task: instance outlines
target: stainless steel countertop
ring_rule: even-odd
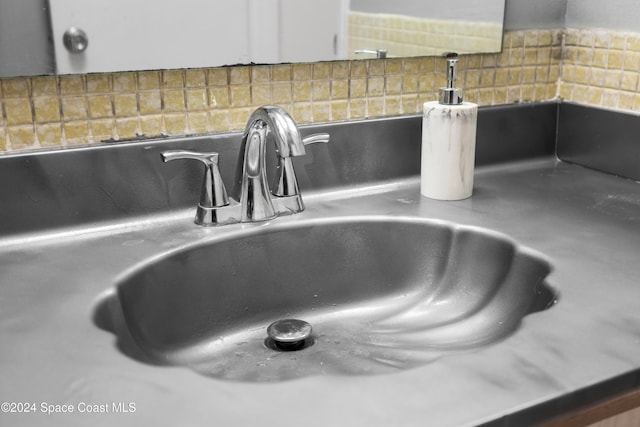
[[[124,222],[99,223],[89,227],[63,229],[0,241],[0,402],[35,403],[36,413],[0,414],[0,424],[16,426],[50,425],[191,426],[301,426],[475,426],[550,400],[576,395],[578,391],[621,376],[627,383],[640,382],[640,183],[608,175],[548,158],[477,168],[473,198],[456,202],[441,202],[420,197],[418,178],[306,195],[307,211],[262,225],[236,225],[215,229],[194,226],[192,208]],[[527,316],[520,329],[500,343],[474,351],[450,356],[418,368],[389,375],[350,377],[311,377],[293,381],[264,384],[220,381],[199,375],[187,369],[150,366],[132,360],[114,348],[115,336],[96,327],[91,320],[94,307],[124,273],[148,258],[185,245],[216,239],[240,227],[278,227],[304,218],[368,214],[429,217],[497,230],[546,255],[555,267],[548,282],[560,292],[560,302],[550,310]],[[42,414],[43,405],[72,405],[74,414]],[[135,413],[113,413],[112,403],[135,403]],[[88,404],[109,409],[109,413],[78,413]]]

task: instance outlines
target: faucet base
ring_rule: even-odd
[[[302,198],[300,194],[288,196],[273,196],[272,201],[277,215],[284,215],[295,214],[303,211],[305,208]]]
[[[257,217],[243,218],[242,213],[241,204],[230,198],[230,204],[225,206],[217,207],[206,207],[199,204],[197,208],[194,223],[203,226],[215,226],[239,223],[259,222],[271,220],[281,215],[289,215],[304,211],[304,205],[301,195],[294,195],[292,196],[274,196],[272,200],[274,209],[271,215]]]
[[[301,212],[305,209],[301,194],[289,196],[274,196],[272,200],[275,213],[271,216],[260,219],[252,218],[242,219],[241,204],[230,198],[230,204],[225,206],[217,207],[206,207],[198,205],[194,221],[197,225],[206,226],[216,226],[244,222],[255,222],[271,220],[281,215],[289,215]]]
[[[195,218],[194,220],[195,224],[203,226],[214,226],[231,224],[241,222],[241,211],[240,204],[231,202],[233,203],[231,204],[219,207],[205,207],[201,205],[198,205]]]

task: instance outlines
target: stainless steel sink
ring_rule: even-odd
[[[516,332],[524,316],[550,307],[556,300],[556,293],[544,282],[551,269],[550,262],[503,235],[488,230],[423,219],[376,216],[287,221],[235,232],[211,242],[175,251],[146,263],[124,278],[96,308],[94,320],[98,326],[117,335],[117,347],[128,356],[150,364],[186,366],[206,376],[240,381],[277,381],[313,375],[349,375],[378,374],[413,368],[447,355],[488,345]],[[294,351],[282,351],[269,344],[266,329],[274,320],[297,318],[311,324],[313,333],[305,345]]]

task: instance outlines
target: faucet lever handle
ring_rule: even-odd
[[[318,134],[313,134],[306,137],[304,137],[302,141],[304,145],[307,145],[317,143],[328,143],[330,139],[330,135],[327,133],[316,133]]]
[[[161,157],[164,162],[181,159],[199,160],[205,165],[205,171],[199,205],[203,208],[215,208],[229,205],[229,201],[226,189],[219,170],[218,159],[218,153],[214,152],[208,152],[202,153],[184,150],[168,150],[161,153]]]
[[[279,197],[296,196],[299,198],[299,189],[291,157],[286,158],[280,158],[278,168],[279,172],[274,191],[272,189],[272,194]],[[330,135],[327,133],[319,133],[309,135],[303,138],[302,141],[304,145],[308,145],[318,143],[328,143],[330,139]],[[300,210],[302,210],[303,206],[301,200],[299,200]]]

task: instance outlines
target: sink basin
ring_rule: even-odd
[[[115,334],[119,350],[132,358],[149,364],[186,366],[205,376],[242,381],[279,381],[313,375],[352,375],[379,374],[417,367],[444,356],[485,346],[516,332],[524,316],[551,307],[556,300],[556,292],[544,282],[551,269],[550,263],[538,254],[517,244],[507,236],[487,230],[427,219],[375,216],[282,222],[230,233],[213,241],[167,253],[139,267],[125,277],[97,306],[93,320],[98,326]],[[308,344],[295,351],[281,351],[268,343],[266,329],[274,320],[299,318],[313,327]]]

